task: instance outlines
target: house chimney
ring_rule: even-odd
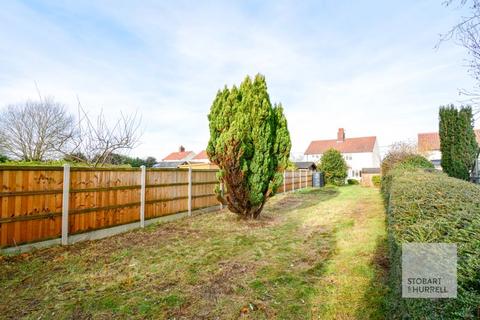
[[[337,138],[337,142],[341,142],[345,141],[345,135],[344,128],[340,128],[338,129]]]
[[[179,148],[179,152],[185,152],[185,149],[182,144]]]

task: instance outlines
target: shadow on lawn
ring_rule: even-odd
[[[387,240],[385,236],[377,237],[375,252],[371,262],[374,270],[374,273],[370,280],[369,288],[365,292],[363,297],[364,305],[369,307],[358,311],[356,317],[358,319],[386,319],[386,310],[385,299],[387,292],[387,279],[389,267],[388,252]]]

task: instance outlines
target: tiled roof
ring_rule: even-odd
[[[347,138],[343,141],[339,141],[335,139],[329,140],[322,140],[312,141],[309,146],[305,152],[305,155],[318,154],[322,154],[327,150],[332,148],[337,150],[342,153],[352,153],[373,152],[376,140],[376,136],[371,136],[369,137]]]
[[[196,155],[196,156],[191,159],[193,160],[198,160],[209,159],[207,154],[205,150],[202,150],[201,152]]]
[[[418,136],[418,150],[421,151],[433,151],[440,150],[440,140],[439,133],[437,132],[432,132],[428,133],[419,133]],[[480,145],[480,129],[476,130],[473,131],[475,131],[477,143],[479,143]]]
[[[161,160],[183,160],[187,158],[187,157],[193,153],[193,151],[184,151],[182,152],[173,152],[168,155],[168,156]]]

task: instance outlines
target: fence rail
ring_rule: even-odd
[[[143,226],[145,220],[219,205],[214,190],[217,170],[161,169],[147,169],[142,175],[142,169],[126,168],[110,168],[16,167],[0,167],[0,248],[62,237],[62,243],[66,244],[70,235],[136,222]],[[303,171],[284,171],[284,182],[277,192],[291,191],[312,185],[312,173]],[[69,181],[65,187],[63,181]]]

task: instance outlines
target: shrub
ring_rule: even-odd
[[[323,172],[326,184],[331,184],[340,186],[345,184],[345,180],[347,176],[347,165],[343,157],[340,152],[334,149],[328,149],[323,155],[318,166],[319,170]]]
[[[262,75],[257,75],[253,80],[247,77],[238,89],[235,85],[232,89],[225,88],[219,91],[213,103],[208,117],[209,121],[210,137],[207,149],[208,158],[220,168],[218,177],[229,192],[224,199],[219,189],[216,189],[218,199],[223,203],[228,205],[229,210],[245,218],[255,218],[259,216],[265,202],[269,196],[274,194],[283,181],[283,170],[287,167],[291,146],[290,136],[281,104],[272,106],[267,90],[267,85],[265,79]]]
[[[390,268],[388,285],[390,289],[387,298],[388,319],[474,319],[480,302],[480,227],[480,187],[470,183],[449,177],[443,173],[420,170],[404,170],[398,168],[393,170],[386,176],[388,184],[382,183],[382,189],[386,199],[388,219],[388,237]],[[457,299],[401,299],[401,244],[409,242],[444,243],[456,243],[458,252],[458,268],[457,274],[458,294]]]
[[[416,154],[403,154],[402,157],[398,157],[395,162],[391,162],[389,165],[389,169],[386,174],[382,173],[381,184],[381,189],[384,196],[384,200],[387,201],[386,194],[388,194],[387,190],[390,188],[391,182],[393,175],[389,173],[398,170],[405,170],[428,169],[433,170],[434,168],[433,164],[423,156]]]
[[[408,158],[418,155],[417,148],[415,145],[409,143],[403,142],[395,142],[390,148],[386,155],[382,161],[381,166],[381,171],[382,175],[387,175],[389,171],[395,167],[398,163],[402,162]]]
[[[347,181],[348,185],[358,185],[359,183],[359,181],[355,179],[348,179]]]
[[[427,169],[434,169],[434,165],[427,159],[424,157],[420,155],[408,155],[402,160],[396,164],[395,164],[393,168],[406,169],[418,169],[422,168]]]
[[[375,187],[380,187],[381,183],[381,176],[379,175],[376,175],[372,176],[372,182]]]

